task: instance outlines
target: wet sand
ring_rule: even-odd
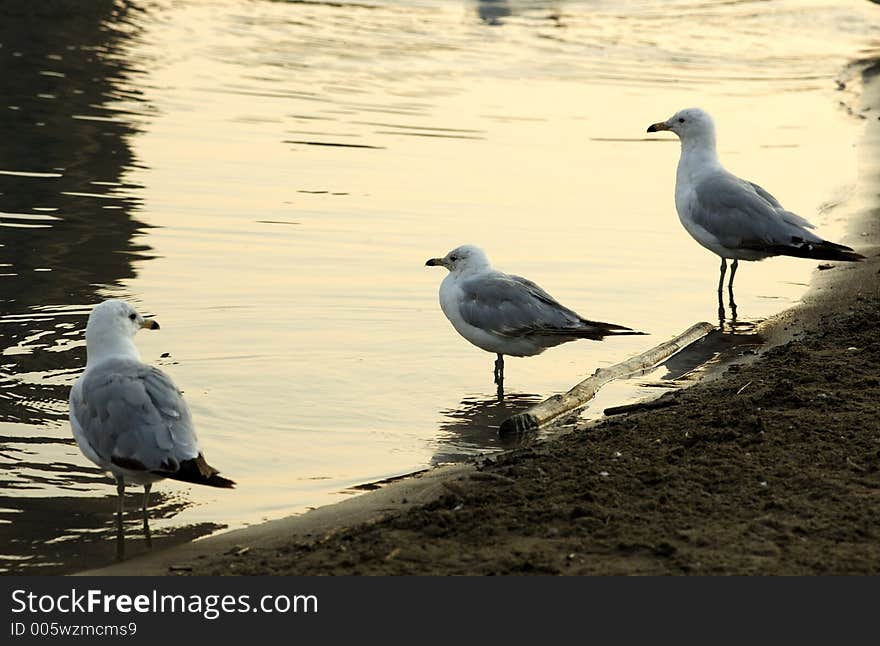
[[[880,574],[880,234],[880,123],[875,109],[867,112],[866,138],[861,142],[861,173],[850,242],[868,259],[816,272],[803,304],[763,324],[761,332],[768,342],[757,355],[743,355],[713,377],[675,394],[667,408],[612,417],[542,442],[470,464],[430,471],[347,501],[298,516],[180,546],[88,574],[240,574],[307,575],[334,574]],[[879,68],[865,73],[864,107],[880,105]],[[747,263],[744,271],[761,271],[760,264]]]

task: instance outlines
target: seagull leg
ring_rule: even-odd
[[[152,549],[151,538],[151,534],[148,519],[148,511],[149,496],[151,489],[151,483],[144,484],[144,492],[142,509],[143,515],[143,528],[146,541],[146,545],[148,549]]]
[[[734,279],[738,266],[738,260],[734,259],[731,265],[731,273],[728,285],[729,299],[729,303],[731,311],[731,317],[732,321],[736,321],[737,314],[736,305],[734,298],[733,285]]]
[[[116,476],[118,500],[116,519],[117,538],[116,536],[117,560],[123,560],[125,555],[124,544],[123,514],[124,510],[124,500],[125,486],[123,476]]]
[[[720,272],[720,276],[718,286],[718,291],[720,295],[723,289],[724,279],[727,269],[727,265],[726,258],[722,257],[721,259]]]
[[[732,292],[735,275],[738,268],[738,260],[735,258],[731,264],[731,273],[728,286],[729,290]]]
[[[720,275],[717,292],[718,296],[718,310],[719,326],[723,331],[723,326],[725,318],[725,312],[723,302],[723,289],[724,279],[727,269],[727,264],[726,260],[723,256],[721,259],[720,271]]]
[[[494,364],[494,383],[500,387],[503,387],[504,369],[504,362],[502,354],[498,353],[497,358]]]

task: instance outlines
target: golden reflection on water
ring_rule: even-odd
[[[212,453],[236,464],[241,480],[267,479],[297,489],[297,477],[333,474],[339,482],[411,469],[431,455],[438,415],[465,393],[491,394],[491,357],[467,345],[450,328],[435,303],[440,274],[423,269],[422,261],[466,241],[483,245],[499,267],[529,276],[583,314],[648,330],[652,337],[567,344],[536,358],[510,361],[507,387],[544,395],[563,390],[593,370],[672,335],[698,319],[713,320],[716,259],[693,242],[678,224],[671,197],[678,143],[645,140],[644,127],[685,105],[700,104],[717,115],[722,157],[733,170],[763,183],[791,208],[806,215],[854,180],[852,145],[858,130],[823,91],[733,96],[734,81],[703,89],[621,87],[554,80],[507,81],[489,78],[437,97],[426,113],[392,120],[465,130],[480,139],[422,138],[377,125],[356,140],[382,149],[327,148],[279,145],[279,137],[300,120],[284,118],[282,127],[265,115],[286,115],[295,99],[230,94],[201,108],[202,123],[229,123],[238,115],[251,115],[243,128],[227,128],[222,138],[183,152],[162,136],[144,136],[136,147],[150,169],[144,198],[178,196],[173,206],[150,209],[151,245],[165,261],[144,264],[137,288],[158,312],[179,313],[182,325],[165,325],[163,338],[144,341],[143,349],[183,348],[176,374],[183,383],[212,383],[212,391],[193,395],[204,427],[248,426],[261,440],[243,456],[234,431],[221,439],[214,430]],[[809,274],[808,262],[780,260],[744,266],[739,277],[740,312],[750,318],[763,318],[797,299]],[[278,472],[267,477],[259,443],[271,444]],[[820,221],[825,234],[839,238],[843,227]],[[288,226],[257,224],[257,220],[294,221]],[[194,290],[182,275],[206,285]],[[250,420],[259,411],[259,429]],[[188,86],[185,75],[174,87]]]
[[[761,184],[833,240],[842,240],[847,206],[816,211],[847,196],[853,185],[859,121],[837,106],[854,95],[837,89],[834,76],[878,33],[862,19],[873,7],[775,1],[754,9],[718,4],[668,3],[509,3],[506,14],[482,3],[382,4],[378,10],[324,5],[226,1],[215,3],[159,3],[137,21],[122,55],[138,70],[123,81],[143,104],[117,99],[138,126],[123,138],[136,164],[125,164],[123,196],[137,198],[137,219],[145,224],[126,242],[150,255],[128,257],[134,272],[83,281],[99,294],[128,296],[162,323],[161,331],[137,338],[144,359],[167,369],[190,402],[208,460],[241,484],[235,491],[190,490],[174,483],[157,485],[190,501],[150,523],[161,534],[182,526],[215,523],[239,526],[333,501],[348,488],[501,445],[491,425],[605,366],[662,341],[698,320],[714,320],[717,258],[693,242],[677,221],[672,197],[678,141],[645,134],[646,127],[685,106],[699,105],[716,116],[721,160],[734,172]],[[505,402],[495,400],[491,357],[459,338],[440,312],[436,294],[443,272],[424,267],[424,260],[464,243],[481,244],[499,268],[529,277],[585,316],[641,328],[652,336],[569,343],[528,359],[507,359]],[[69,465],[56,482],[42,482],[33,490],[47,497],[68,486],[112,512],[111,490],[66,438],[66,391],[85,359],[80,335],[89,296],[66,301],[60,288],[52,303],[76,307],[76,326],[53,343],[66,365],[44,359],[31,381],[51,372],[53,414],[38,430],[58,440],[51,449],[30,450],[32,460]],[[736,279],[740,317],[760,320],[798,300],[815,262],[775,259],[742,265]],[[596,405],[619,403],[650,391],[635,380],[609,386]],[[26,435],[27,415],[17,414],[2,435]],[[695,35],[688,20],[699,20],[703,30]]]

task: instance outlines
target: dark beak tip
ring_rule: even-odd
[[[649,133],[656,132],[655,124],[654,126],[652,123],[652,125],[648,127],[646,132]]]

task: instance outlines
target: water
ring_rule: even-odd
[[[732,170],[761,182],[791,209],[811,218],[831,240],[844,235],[846,199],[853,187],[860,121],[839,105],[853,98],[847,67],[880,43],[877,7],[865,2],[648,2],[402,2],[330,3],[217,0],[70,3],[5,2],[0,29],[0,69],[8,90],[0,102],[0,483],[0,566],[9,572],[65,572],[112,561],[113,486],[73,445],[67,421],[67,391],[85,363],[83,329],[90,306],[107,297],[124,297],[161,321],[162,330],[137,337],[144,360],[163,366],[186,393],[207,458],[241,484],[234,492],[163,483],[155,488],[151,523],[155,544],[169,544],[334,502],[358,485],[502,447],[495,430],[503,418],[701,320],[714,320],[717,259],[693,242],[678,223],[671,197],[678,142],[643,131],[688,104],[706,107],[717,117],[721,158]],[[423,267],[425,260],[467,242],[481,244],[500,268],[528,276],[585,316],[645,329],[652,336],[570,343],[529,359],[507,359],[507,397],[499,403],[491,380],[492,358],[460,339],[439,311],[437,292],[443,269]],[[740,316],[756,321],[798,301],[815,262],[775,259],[742,267],[737,277]],[[609,385],[585,414],[656,391],[642,378]],[[136,514],[130,514],[128,553],[142,551]]]

